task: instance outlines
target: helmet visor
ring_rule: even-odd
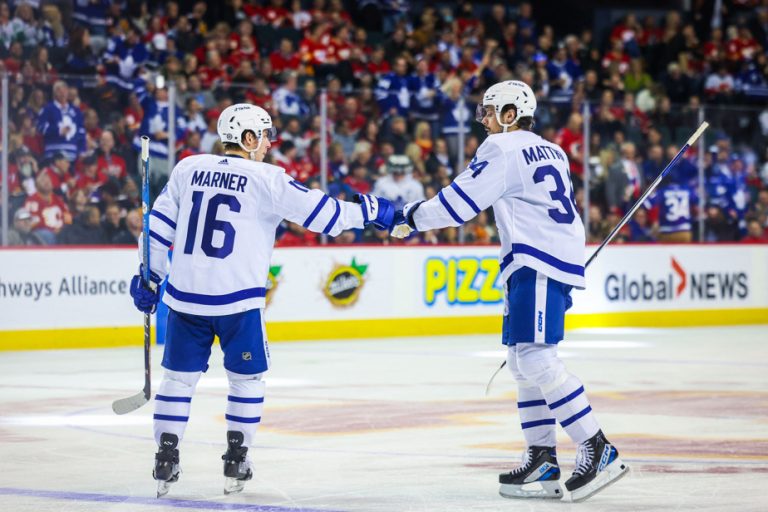
[[[483,119],[488,113],[488,108],[493,109],[492,105],[485,106],[479,103],[476,107],[475,119],[478,123],[482,123]]]
[[[267,137],[270,142],[275,142],[277,139],[277,128],[273,127],[269,127],[271,128],[265,128],[262,133],[265,133]]]

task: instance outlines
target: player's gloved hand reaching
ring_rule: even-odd
[[[150,280],[158,286],[153,289],[149,287],[145,284],[141,275],[143,273],[140,268],[140,274],[133,276],[130,286],[130,294],[133,299],[135,307],[141,312],[151,314],[155,312],[159,299],[159,291],[160,277],[150,271]]]
[[[372,223],[378,230],[390,230],[394,224],[395,209],[392,203],[388,200],[384,198],[366,194],[356,194],[354,197],[354,202],[359,203],[362,209],[365,226]]]
[[[406,238],[416,231],[417,231],[413,217],[415,212],[424,201],[414,201],[414,202],[406,204],[404,208],[395,212],[393,222],[393,226],[391,230],[391,236],[401,239]]]

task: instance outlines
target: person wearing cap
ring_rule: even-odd
[[[23,246],[44,245],[44,242],[39,235],[32,230],[33,222],[31,213],[26,208],[19,208],[14,215],[13,225],[8,232],[8,242],[10,246]]]
[[[386,164],[386,168],[387,174],[377,180],[374,186],[373,194],[390,200],[399,208],[410,202],[425,200],[424,188],[421,182],[413,178],[413,164],[411,160],[408,156],[400,154],[395,154],[388,157]]]
[[[54,192],[66,198],[74,183],[72,174],[70,173],[71,163],[67,158],[65,154],[61,152],[57,152],[53,156],[49,165],[40,170],[38,174],[46,174],[50,179]]]
[[[87,194],[91,194],[95,190],[105,183],[109,178],[99,170],[97,156],[91,155],[82,159],[82,167],[75,177],[75,189],[83,189]]]

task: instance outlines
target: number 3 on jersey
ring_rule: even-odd
[[[201,247],[204,253],[210,257],[223,259],[230,255],[233,250],[235,234],[234,226],[229,222],[217,219],[219,207],[225,205],[233,212],[240,212],[241,204],[235,196],[220,193],[213,196],[207,203],[204,226],[202,236]],[[184,250],[184,254],[192,254],[195,244],[196,235],[204,193],[203,191],[194,191],[192,197],[193,206],[190,214]],[[223,233],[223,240],[220,247],[214,247],[213,242],[213,236],[216,231]]]
[[[537,168],[533,175],[533,181],[538,184],[544,181],[547,176],[551,176],[555,184],[555,190],[549,192],[551,199],[557,201],[562,205],[565,212],[561,212],[559,208],[554,208],[548,209],[549,216],[558,223],[565,224],[571,224],[575,218],[574,208],[575,204],[573,197],[573,191],[571,190],[570,197],[566,196],[566,188],[560,173],[553,165],[545,165]]]

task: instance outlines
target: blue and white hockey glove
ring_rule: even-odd
[[[388,200],[384,198],[366,194],[357,194],[354,198],[355,202],[360,204],[362,209],[364,221],[364,225],[373,224],[377,229],[389,231],[394,224],[395,209],[392,203]]]
[[[150,272],[150,280],[157,286],[153,289],[145,285],[141,274],[133,276],[130,286],[130,294],[133,299],[135,307],[141,312],[151,314],[155,312],[159,299],[159,285],[161,281],[158,275]]]
[[[415,212],[424,201],[417,201],[406,204],[402,211],[398,210],[395,214],[393,227],[391,231],[391,236],[402,239],[407,237],[417,230],[413,217]]]

